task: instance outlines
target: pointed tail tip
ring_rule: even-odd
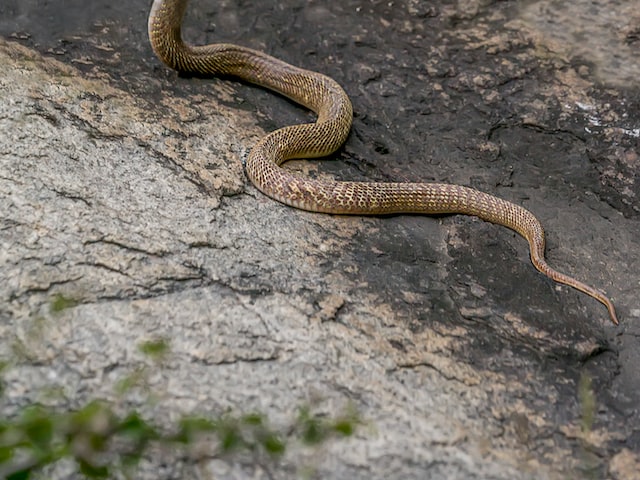
[[[613,304],[611,301],[607,301],[605,304],[608,310],[612,323],[617,326],[619,325],[619,321]]]

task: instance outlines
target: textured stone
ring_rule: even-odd
[[[236,6],[193,3],[187,34],[204,42],[207,12],[221,10],[214,21],[220,37],[243,42],[335,77],[354,98],[355,129],[336,165],[294,164],[304,175],[379,180],[436,180],[464,183],[517,201],[539,214],[550,236],[549,263],[609,292],[619,308],[622,326],[613,330],[602,306],[578,293],[548,283],[529,265],[525,242],[503,229],[462,217],[435,219],[417,217],[349,218],[300,212],[273,202],[245,182],[241,159],[264,130],[309,117],[277,97],[232,82],[181,78],[160,66],[144,42],[146,2],[116,3],[120,8],[83,13],[41,33],[25,1],[0,7],[0,65],[0,276],[0,357],[11,362],[4,375],[3,414],[10,415],[33,401],[70,409],[94,398],[113,400],[123,411],[132,408],[168,427],[182,414],[262,411],[275,426],[286,425],[301,404],[331,415],[352,404],[368,422],[350,439],[333,441],[316,451],[295,445],[277,466],[245,459],[218,459],[198,464],[152,451],[138,478],[270,478],[294,478],[308,470],[321,478],[581,478],[587,475],[630,479],[639,466],[637,289],[640,285],[637,162],[633,131],[640,123],[632,91],[620,85],[601,87],[573,60],[547,48],[535,26],[500,3],[466,2],[464,8],[446,3],[426,12],[420,1],[390,9],[388,2],[305,8],[284,12],[257,4],[256,23],[242,21]],[[578,385],[584,376],[591,378],[598,409],[593,427],[585,432]],[[167,338],[171,351],[161,363],[153,363],[138,351],[141,341]],[[119,397],[117,385],[137,370],[147,372],[142,386]],[[74,301],[69,309],[50,311],[57,294]],[[66,464],[52,478],[69,476]],[[246,38],[251,23],[256,37]]]

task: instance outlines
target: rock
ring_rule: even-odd
[[[612,328],[600,303],[546,280],[529,265],[525,242],[508,231],[467,217],[340,217],[292,210],[261,195],[243,177],[242,158],[266,129],[308,119],[308,115],[274,96],[230,81],[180,78],[157,63],[145,42],[145,2],[134,2],[124,28],[120,10],[96,7],[91,21],[68,10],[80,34],[71,37],[73,21],[40,32],[30,15],[16,15],[16,24],[0,23],[0,183],[0,275],[0,358],[11,363],[4,373],[3,415],[12,416],[34,401],[69,410],[98,397],[111,401],[125,412],[132,408],[169,429],[182,414],[218,415],[226,411],[265,413],[276,427],[287,425],[303,404],[328,417],[354,407],[366,422],[351,438],[332,441],[315,450],[294,444],[275,465],[236,456],[192,462],[153,450],[136,478],[187,478],[201,471],[222,478],[296,478],[306,472],[321,478],[579,478],[583,476],[630,478],[640,465],[637,434],[639,377],[636,291],[640,283],[636,136],[639,115],[628,85],[600,87],[576,61],[547,48],[535,26],[500,4],[476,4],[458,11],[445,3],[436,11],[379,5],[358,9],[348,3],[291,14],[260,5],[253,38],[233,7],[193,4],[187,33],[196,41],[206,42],[206,12],[220,8],[220,38],[240,41],[335,77],[353,97],[356,115],[353,134],[335,164],[293,163],[301,174],[375,180],[436,180],[467,184],[521,203],[540,215],[549,235],[549,263],[609,292],[619,308],[622,326]],[[141,342],[163,338],[171,350],[160,363],[140,353]],[[143,383],[121,395],[117,387],[137,371],[146,371]]]

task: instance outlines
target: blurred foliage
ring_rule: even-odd
[[[578,397],[581,409],[581,428],[583,432],[588,432],[592,430],[595,418],[596,410],[596,398],[593,390],[592,379],[588,374],[583,373],[580,378],[578,386]]]
[[[312,413],[309,407],[300,407],[297,414],[288,425],[278,430],[272,428],[266,415],[258,412],[239,414],[229,412],[210,418],[203,416],[184,416],[175,425],[163,428],[147,420],[136,411],[120,414],[108,402],[95,400],[76,410],[59,411],[39,405],[28,405],[10,419],[0,414],[0,478],[11,480],[26,480],[41,472],[44,468],[66,459],[74,461],[77,471],[86,478],[110,478],[120,472],[133,470],[150,448],[161,447],[163,451],[193,453],[205,458],[218,458],[244,454],[254,455],[257,461],[266,458],[277,460],[286,452],[287,444],[294,442],[315,448],[330,439],[351,436],[362,422],[355,410],[350,409],[334,418]],[[162,361],[169,353],[168,341],[160,339],[142,343],[138,350],[155,362]],[[126,393],[130,388],[145,383],[146,373],[143,369],[127,376],[116,389],[118,394]],[[0,364],[0,375],[7,366]]]
[[[70,308],[77,306],[79,302],[73,298],[67,297],[61,294],[57,294],[51,298],[50,307],[50,311],[53,313],[58,313]]]
[[[172,432],[166,432],[142,418],[136,411],[122,416],[117,415],[106,402],[94,401],[80,409],[61,413],[39,406],[26,407],[16,419],[0,419],[0,477],[11,480],[26,479],[39,470],[64,458],[72,458],[76,463],[79,471],[87,478],[108,478],[121,465],[127,468],[135,467],[151,445],[160,445],[174,450],[180,445],[187,449],[205,439],[211,447],[207,457],[226,457],[235,453],[251,453],[257,457],[263,455],[277,459],[286,452],[287,441],[297,441],[313,447],[335,437],[349,437],[361,422],[353,412],[335,419],[310,414],[307,408],[301,408],[301,413],[292,425],[279,432],[271,428],[264,414],[256,413],[241,415],[225,414],[216,418],[189,416],[182,418]],[[283,432],[295,432],[288,437]]]
[[[158,361],[164,359],[168,354],[170,349],[169,344],[167,340],[163,338],[147,341],[139,345],[139,350],[144,354],[150,357],[154,360]]]

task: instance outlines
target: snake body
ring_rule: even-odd
[[[153,50],[160,59],[171,68],[186,73],[231,76],[275,91],[317,113],[317,122],[284,127],[268,134],[255,145],[246,161],[246,173],[253,184],[266,195],[289,206],[310,211],[338,214],[373,215],[398,213],[474,215],[486,221],[505,226],[515,231],[529,242],[531,262],[539,271],[555,281],[568,285],[596,299],[606,306],[613,324],[618,322],[613,304],[603,292],[553,269],[546,263],[544,255],[545,241],[542,225],[534,215],[523,207],[477,190],[460,185],[433,183],[401,183],[322,181],[302,177],[281,168],[281,164],[289,159],[324,157],[336,151],[346,140],[352,124],[352,104],[340,85],[328,76],[296,67],[259,51],[232,44],[224,43],[196,46],[185,43],[181,35],[181,26],[188,0],[154,0],[148,20],[148,33]]]

